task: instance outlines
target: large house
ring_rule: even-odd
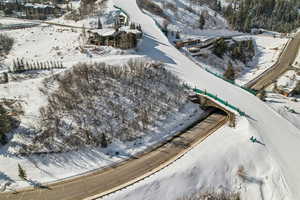
[[[63,13],[63,9],[62,9],[55,4],[50,3],[46,4],[30,3],[26,3],[25,0],[0,0],[0,10],[2,10],[6,16],[11,16],[24,18],[31,19],[37,19],[41,20],[46,19],[50,17],[58,17],[62,15]]]
[[[26,18],[31,19],[38,19],[43,20],[48,18],[49,17],[57,17],[61,16],[62,12],[62,10],[60,7],[52,5],[42,4],[38,4],[26,3],[24,6],[24,11]]]
[[[110,46],[118,48],[125,49],[135,48],[137,45],[137,40],[142,37],[141,36],[141,32],[137,30],[117,30],[117,31],[113,29],[99,29],[95,30],[89,30],[88,33],[88,43],[90,44],[104,46]]]

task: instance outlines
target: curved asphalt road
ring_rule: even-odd
[[[76,178],[48,185],[41,188],[23,190],[14,194],[12,192],[0,194],[0,200],[81,200],[96,195],[96,196],[88,199],[94,199],[116,191],[128,185],[128,183],[132,184],[158,171],[180,157],[191,149],[195,145],[202,141],[216,130],[225,124],[228,120],[226,115],[219,113],[213,113],[205,119],[189,130],[173,138],[151,152],[138,156],[117,166],[102,170]]]

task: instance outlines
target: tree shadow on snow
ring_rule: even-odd
[[[52,190],[51,189],[49,186],[45,185],[44,185],[41,183],[40,182],[29,179],[26,179],[26,180],[29,184],[35,188],[42,189]]]
[[[4,173],[0,171],[0,182],[4,181],[4,182],[8,181],[9,182],[16,182],[14,180],[9,177],[9,176]]]
[[[250,176],[246,174],[242,174],[240,175],[244,181],[249,183],[256,184],[259,186],[260,196],[261,194],[261,199],[264,200],[265,198],[264,199],[263,187],[264,181],[261,179],[251,176]]]

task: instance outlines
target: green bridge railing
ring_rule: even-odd
[[[209,97],[212,98],[218,102],[238,112],[241,116],[245,116],[245,112],[242,111],[238,108],[220,98],[216,95],[214,95],[206,91],[201,90],[196,88],[194,88],[193,91],[199,94],[201,94]]]

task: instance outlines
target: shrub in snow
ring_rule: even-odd
[[[4,107],[0,105],[0,144],[4,145],[7,141],[6,135],[5,134],[10,131],[13,127],[13,119],[9,116],[7,112],[4,108]]]
[[[221,192],[211,191],[213,192],[202,192],[196,193],[190,196],[187,196],[182,198],[176,199],[179,200],[239,200],[241,199],[239,194],[237,193],[227,192],[223,191]]]
[[[34,136],[33,140],[33,144],[24,146],[24,152],[60,152],[74,150],[84,146],[99,146],[106,147],[111,141],[116,139],[123,142],[134,140],[150,132],[149,129],[153,128],[155,121],[167,118],[169,114],[176,112],[187,102],[187,92],[179,79],[170,72],[166,70],[162,64],[156,64],[139,60],[131,60],[126,65],[113,66],[102,63],[88,64],[82,63],[75,66],[69,71],[67,71],[63,74],[54,76],[50,81],[58,84],[58,89],[51,93],[44,91],[49,94],[48,102],[48,106],[41,108],[41,132]]]
[[[0,34],[0,54],[8,54],[12,47],[14,43],[14,39],[5,34]]]
[[[22,180],[26,180],[27,179],[27,175],[25,170],[22,168],[20,164],[18,164],[18,175]]]
[[[228,80],[233,81],[235,80],[235,71],[231,62],[229,62],[227,67],[226,71],[225,71],[223,76]]]

